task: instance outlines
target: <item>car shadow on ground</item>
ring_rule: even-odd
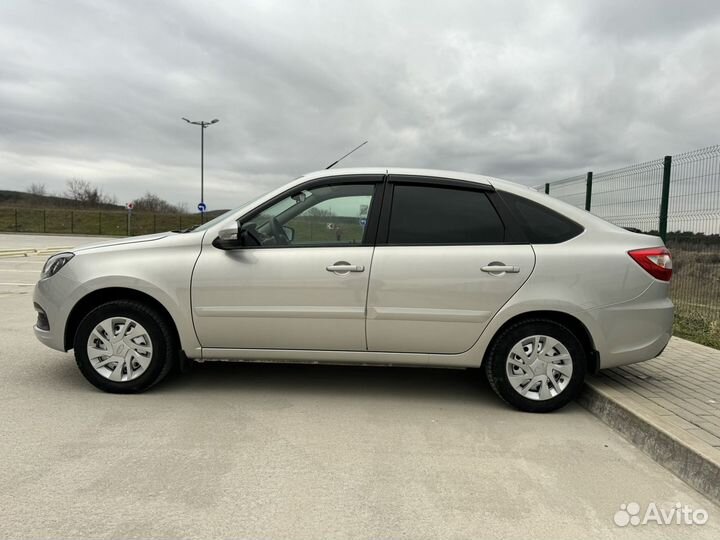
[[[209,388],[245,390],[277,391],[284,393],[301,393],[349,395],[379,395],[417,397],[429,397],[454,400],[478,399],[492,401],[495,397],[486,380],[482,371],[475,369],[447,369],[406,367],[315,365],[266,363],[207,362],[195,365],[191,373],[172,377],[165,385],[167,391],[180,391],[184,389]]]
[[[257,395],[258,393],[300,397],[306,395],[330,397],[335,396],[346,396],[350,398],[363,398],[422,399],[449,402],[469,402],[502,408],[507,407],[493,392],[480,369],[448,369],[409,367],[318,365],[265,363],[222,362],[194,363],[190,372],[183,374],[173,374],[149,391],[150,394],[185,394],[243,392]],[[70,354],[65,360],[48,366],[51,372],[43,374],[57,386],[60,382],[70,391],[96,391],[80,374]]]

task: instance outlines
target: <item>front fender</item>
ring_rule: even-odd
[[[67,322],[70,318],[72,310],[90,296],[105,291],[116,290],[125,290],[140,293],[149,297],[163,306],[170,316],[177,330],[181,347],[190,356],[200,353],[200,345],[195,333],[190,313],[190,293],[189,286],[185,289],[178,289],[166,290],[147,280],[118,275],[110,275],[96,278],[86,282],[76,289],[70,297],[68,303],[71,307],[62,319]]]
[[[64,334],[68,319],[75,306],[90,294],[109,289],[126,289],[139,292],[152,298],[164,307],[174,322],[183,350],[190,356],[200,356],[200,346],[193,326],[191,314],[191,274],[201,250],[202,235],[174,235],[150,241],[107,246],[78,251],[74,259],[55,276],[37,284],[47,303],[52,304],[57,328],[62,325]]]

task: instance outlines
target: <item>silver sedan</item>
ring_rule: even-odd
[[[142,392],[162,380],[173,368],[207,360],[403,365],[483,369],[498,396],[525,411],[544,412],[559,408],[577,395],[587,372],[650,359],[660,354],[671,336],[673,306],[667,295],[672,269],[670,254],[658,237],[626,231],[586,212],[522,186],[490,177],[444,171],[376,168],[321,171],[304,176],[195,229],[114,240],[55,255],[48,260],[34,292],[37,338],[60,352],[72,349],[81,372],[93,385],[108,392]]]

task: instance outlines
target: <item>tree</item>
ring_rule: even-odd
[[[74,178],[67,180],[67,188],[64,196],[86,206],[112,205],[117,204],[117,200],[114,196],[110,196],[103,193],[101,189],[87,181],[82,179]]]
[[[42,196],[46,196],[47,192],[46,185],[42,183],[32,183],[27,190],[27,193],[34,195]]]
[[[159,213],[184,213],[184,209],[176,205],[174,205],[154,194],[150,192],[146,192],[144,196],[134,200],[134,210],[139,211]]]

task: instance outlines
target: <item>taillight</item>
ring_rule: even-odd
[[[672,274],[672,261],[670,251],[664,247],[659,247],[655,248],[641,249],[629,251],[628,254],[643,268],[656,279],[664,281],[670,281]]]

